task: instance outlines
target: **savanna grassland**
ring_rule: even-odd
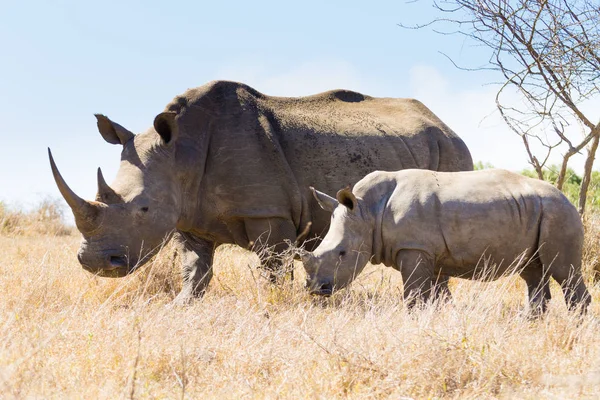
[[[56,207],[48,204],[28,214],[0,210],[0,338],[0,398],[22,398],[366,398],[518,398],[531,399],[600,398],[600,285],[593,282],[594,269],[600,262],[600,213],[586,219],[585,273],[594,300],[589,313],[583,317],[567,312],[560,289],[553,283],[549,313],[536,321],[527,317],[525,302],[525,284],[513,276],[490,283],[452,280],[453,301],[410,312],[403,305],[400,273],[378,266],[370,266],[350,288],[326,299],[309,296],[303,288],[303,269],[296,263],[296,280],[274,287],[259,275],[257,256],[233,246],[223,246],[217,250],[214,278],[204,298],[185,308],[170,304],[182,284],[168,244],[154,260],[137,273],[124,279],[99,278],[82,270],[76,259],[79,235],[61,224]]]

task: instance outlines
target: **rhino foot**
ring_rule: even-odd
[[[175,308],[191,306],[198,298],[195,297],[188,294],[181,293],[175,297],[168,305],[169,307],[173,307]]]

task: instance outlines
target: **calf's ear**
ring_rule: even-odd
[[[157,115],[154,120],[154,127],[156,131],[161,137],[164,144],[169,145],[175,142],[178,135],[178,126],[175,120],[177,113],[172,111],[168,111]]]
[[[312,187],[309,187],[313,195],[316,200],[321,208],[331,213],[336,208],[338,204],[337,200],[330,196],[324,193],[319,191]]]
[[[123,145],[133,138],[135,135],[120,125],[112,121],[107,117],[101,114],[95,114],[97,121],[98,130],[102,136],[108,143],[113,144],[119,144]]]
[[[354,210],[357,204],[357,200],[353,193],[351,191],[349,187],[348,187],[338,191],[336,195],[337,201],[351,210]]]

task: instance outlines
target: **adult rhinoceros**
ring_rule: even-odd
[[[212,263],[215,246],[231,242],[247,248],[252,243],[275,247],[275,252],[285,249],[285,240],[293,240],[312,222],[307,239],[327,232],[330,215],[319,207],[308,187],[313,186],[329,192],[355,182],[371,171],[416,168],[444,171],[471,170],[473,166],[469,151],[461,139],[420,102],[410,99],[374,98],[350,91],[336,90],[307,97],[291,98],[266,96],[241,83],[216,81],[188,91],[173,100],[154,120],[153,128],[136,135],[102,115],[96,115],[100,133],[108,143],[123,145],[120,167],[115,181],[109,187],[98,170],[98,193],[95,201],[82,200],[67,186],[50,155],[53,173],[61,193],[73,211],[77,226],[84,237],[77,257],[85,269],[102,276],[123,276],[133,271],[149,259],[167,236],[174,230],[183,262],[184,286],[180,299],[201,295],[212,276]]]

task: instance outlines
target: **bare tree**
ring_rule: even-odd
[[[562,156],[562,161],[556,184],[562,190],[570,158],[588,146],[584,174],[579,197],[579,212],[583,215],[594,160],[600,136],[599,110],[593,115],[586,114],[581,105],[593,98],[600,98],[600,3],[595,0],[444,0],[433,5],[445,17],[436,19],[427,24],[408,27],[417,29],[427,26],[451,26],[455,31],[440,32],[446,34],[461,34],[492,51],[486,68],[500,72],[503,79],[496,97],[496,104],[505,121],[512,130],[521,136],[531,164],[536,171],[539,178],[543,179],[543,170],[550,156],[557,148],[566,149]],[[515,93],[521,94],[515,103]]]

